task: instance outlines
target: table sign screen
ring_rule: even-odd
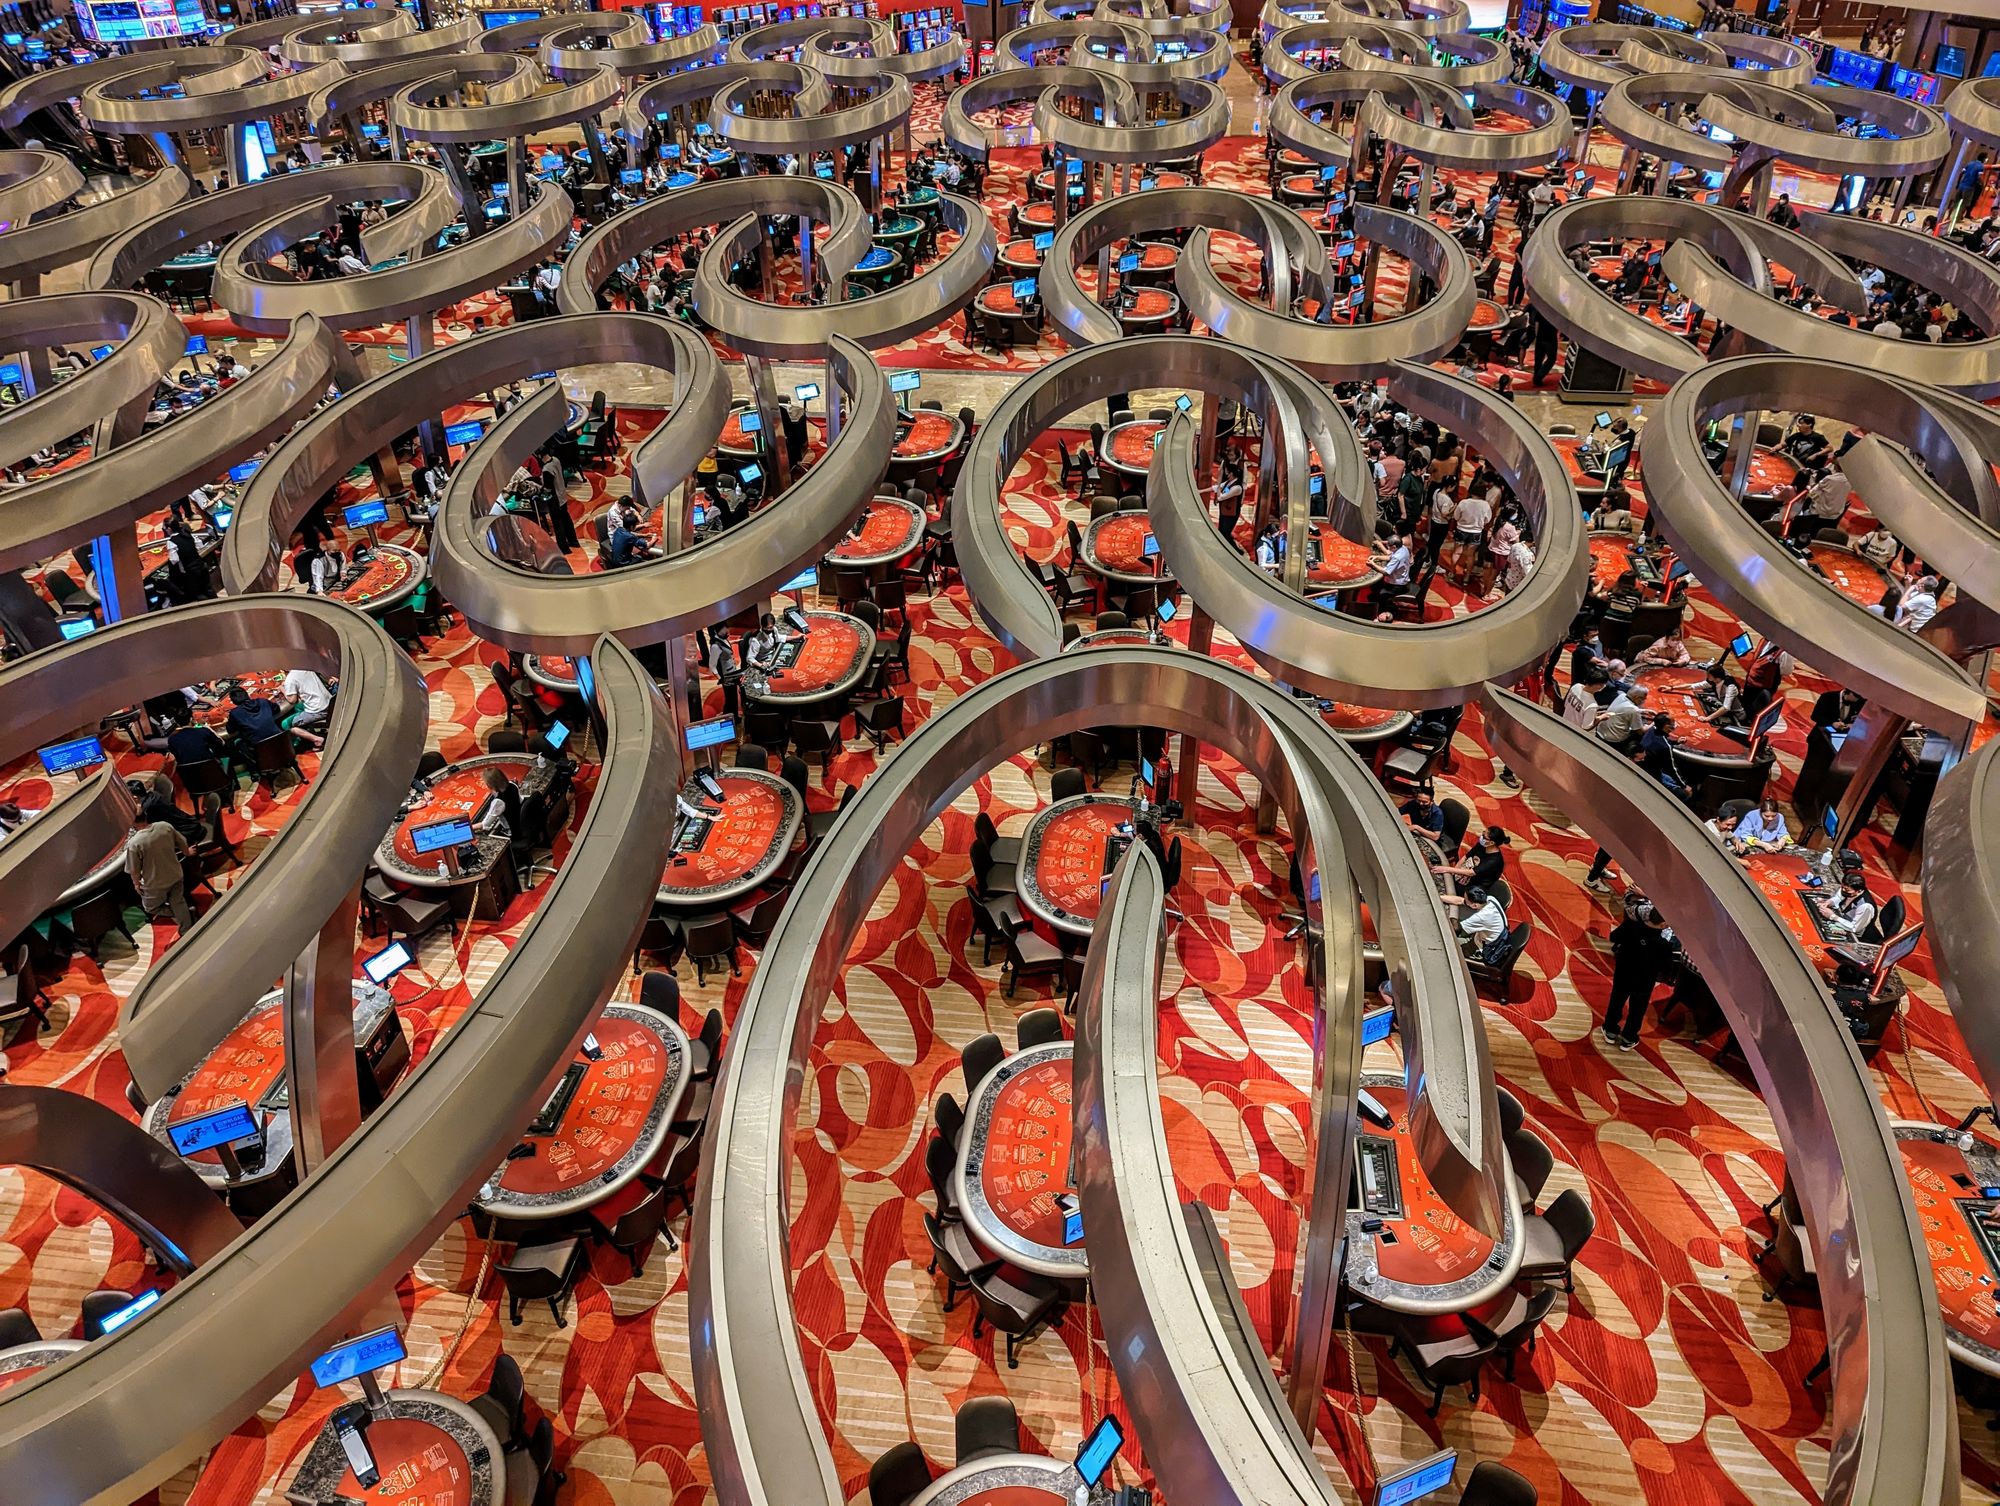
[[[415,851],[421,855],[470,843],[474,838],[470,821],[462,817],[427,824],[413,829],[412,840]]]
[[[7,363],[0,366],[0,384],[11,385],[22,385],[24,380],[21,366],[17,363]]]
[[[550,749],[558,751],[564,746],[571,734],[571,730],[567,723],[558,720],[550,723],[544,733],[544,741]]]
[[[388,519],[386,501],[376,500],[347,507],[343,510],[344,521],[349,528],[359,528],[377,524],[387,525]]]
[[[48,746],[37,751],[46,773],[53,775],[74,771],[104,762],[106,757],[101,742],[97,737],[90,736]]]
[[[1119,259],[1118,266],[1119,273],[1128,273],[1137,269],[1140,264],[1140,255],[1136,252],[1122,253]]]
[[[169,1141],[178,1154],[186,1156],[223,1145],[231,1145],[259,1139],[261,1132],[248,1106],[242,1103],[236,1103],[168,1126]]]
[[[738,474],[739,481],[744,484],[753,484],[761,480],[763,473],[760,466],[755,464],[750,464],[743,467]]]
[[[626,186],[637,186],[643,182],[644,175],[642,170],[629,168],[621,170],[620,177],[622,184]]]
[[[795,387],[795,398],[802,403],[811,401],[820,397],[821,389],[818,383],[802,383]]]
[[[921,386],[921,376],[919,372],[910,370],[893,373],[890,379],[891,392],[904,392],[916,390]]]
[[[187,355],[208,354],[208,349],[207,337],[200,335],[192,335],[187,338],[186,351]]]
[[[311,1362],[311,1371],[317,1384],[322,1387],[332,1386],[406,1359],[406,1350],[400,1333],[394,1327],[386,1327],[357,1337],[325,1352]]]
[[[1401,1506],[1428,1496],[1452,1482],[1455,1473],[1458,1455],[1456,1450],[1445,1450],[1379,1482],[1374,1499],[1374,1506]]]
[[[787,592],[802,592],[816,587],[818,577],[816,569],[808,569],[782,584],[779,590]]]
[[[113,345],[103,344],[92,348],[90,353],[94,361],[101,361],[108,357],[113,351]]]
[[[1171,599],[1162,599],[1157,603],[1156,614],[1160,622],[1164,624],[1172,621],[1178,610],[1176,602]]]
[[[259,468],[261,462],[253,460],[239,464],[230,468],[228,475],[231,481],[240,484],[249,480]]]
[[[755,412],[746,411],[741,413],[738,420],[740,429],[745,433],[755,433],[761,431],[762,425],[761,415]]]
[[[1053,245],[1054,231],[1046,231],[1034,235],[1032,243],[1034,249],[1038,251],[1046,251]]]
[[[158,1303],[163,1295],[157,1288],[141,1294],[131,1302],[106,1316],[101,1323],[102,1333],[109,1334],[124,1326]]]
[[[96,626],[94,620],[85,617],[60,620],[58,625],[62,638],[66,641],[74,641],[94,631]]]
[[[1378,1043],[1387,1039],[1393,1030],[1394,1017],[1393,1008],[1384,1008],[1365,1013],[1362,1025],[1362,1042],[1364,1046]]]
[[[686,743],[689,751],[699,751],[733,741],[736,735],[733,717],[720,717],[691,724],[686,730]]]
[[[1106,1416],[1093,1430],[1075,1457],[1074,1466],[1079,1476],[1086,1485],[1095,1486],[1119,1451],[1124,1440],[1122,1429],[1114,1417]]]
[[[1192,398],[1186,394],[1182,394],[1175,399],[1175,407],[1181,412],[1185,413],[1190,411],[1192,406]]]
[[[468,420],[463,422],[447,425],[445,435],[447,444],[464,446],[476,443],[484,434],[484,424],[478,420]]]
[[[364,971],[371,982],[380,985],[385,983],[399,971],[410,964],[413,959],[406,942],[398,941],[363,960]]]

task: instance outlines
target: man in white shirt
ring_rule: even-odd
[[[315,747],[323,746],[324,738],[317,729],[324,727],[330,712],[332,692],[321,677],[311,670],[295,668],[286,674],[280,693],[281,718],[293,718],[288,730],[301,740]]]
[[[1467,951],[1477,953],[1490,942],[1504,935],[1508,929],[1505,913],[1498,902],[1480,886],[1472,885],[1466,890],[1465,901],[1466,912],[1458,923]]]
[[[1919,578],[1911,590],[1901,601],[1894,624],[1915,633],[1928,623],[1940,608],[1936,597],[1937,583],[1935,576],[1926,575]]]
[[[1411,577],[1413,550],[1411,537],[1407,534],[1398,535],[1394,548],[1384,554],[1375,556],[1372,562],[1380,574],[1384,585],[1399,589],[1408,585]]]
[[[1812,517],[1827,525],[1837,524],[1847,510],[1851,486],[1842,471],[1836,466],[1829,469],[1813,486],[1808,494],[1807,507]]]
[[[337,264],[343,275],[350,276],[365,274],[370,270],[370,266],[357,255],[351,247],[343,247],[338,258]]]
[[[1596,722],[1599,709],[1594,687],[1580,678],[1572,684],[1565,696],[1561,711],[1562,718],[1566,723],[1580,731],[1590,731]]]

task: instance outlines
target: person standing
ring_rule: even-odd
[[[1647,1007],[1662,973],[1674,955],[1675,945],[1658,910],[1647,901],[1631,906],[1625,919],[1611,932],[1610,942],[1615,956],[1611,991],[1601,1029],[1607,1041],[1622,1050],[1635,1049]]]
[[[170,912],[183,935],[192,925],[194,918],[186,895],[181,860],[189,851],[188,843],[170,824],[142,811],[135,817],[133,833],[126,848],[126,870],[138,894],[142,909],[149,918],[164,909]]]

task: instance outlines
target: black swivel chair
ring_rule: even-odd
[[[955,1150],[959,1144],[965,1127],[965,1114],[956,1097],[946,1092],[936,1101],[933,1111],[933,1130],[937,1137]]]
[[[502,1441],[504,1452],[515,1452],[525,1447],[528,1439],[525,1423],[525,1384],[519,1364],[512,1356],[502,1353],[496,1360],[492,1377],[485,1392],[470,1403]]]
[[[1545,1214],[1530,1215],[1524,1220],[1522,1261],[1518,1273],[1520,1281],[1560,1281],[1565,1292],[1573,1292],[1573,1262],[1594,1231],[1594,1213],[1581,1192],[1571,1188],[1556,1198]]]
[[[961,1466],[987,1455],[1021,1452],[1020,1425],[1017,1411],[1013,1402],[1002,1396],[982,1396],[970,1399],[959,1408],[955,1416],[956,1465]]]
[[[1022,1015],[1017,1024],[1017,1050],[1025,1051],[1033,1047],[1062,1041],[1064,1037],[1062,1017],[1059,1011],[1052,1008],[1039,1008]]]
[[[604,1241],[626,1256],[634,1279],[643,1276],[645,1254],[664,1229],[671,1192],[667,1187],[661,1187],[652,1191],[638,1204],[618,1218]]]
[[[1538,1491],[1532,1483],[1502,1464],[1488,1460],[1480,1463],[1475,1467],[1460,1498],[1459,1506],[1538,1506]]]
[[[997,1035],[987,1032],[968,1043],[960,1052],[968,1103],[987,1076],[1005,1060],[1006,1052]]]
[[[519,1247],[509,1261],[495,1266],[508,1292],[510,1322],[520,1327],[523,1301],[547,1300],[557,1328],[568,1327],[563,1310],[587,1264],[583,1239],[573,1238],[559,1242]]]
[[[1545,1142],[1531,1131],[1522,1128],[1504,1136],[1504,1142],[1511,1166],[1520,1189],[1523,1212],[1532,1212],[1553,1169],[1554,1162],[1553,1153]]]
[[[1441,854],[1447,865],[1457,858],[1472,816],[1470,808],[1454,798],[1447,797],[1437,802],[1443,817],[1443,826],[1436,839]]]
[[[1009,1369],[1018,1369],[1018,1349],[1044,1326],[1059,1321],[1067,1305],[1064,1290],[1055,1283],[1035,1275],[1024,1274],[1018,1281],[1000,1274],[997,1269],[987,1276],[968,1271],[977,1309],[971,1336],[976,1340],[986,1325],[1005,1336],[1005,1356]]]
[[[869,1506],[905,1506],[933,1483],[932,1471],[920,1448],[912,1441],[896,1445],[879,1457],[870,1468],[868,1480]]]
[[[0,1311],[0,1350],[28,1344],[41,1342],[42,1337],[37,1326],[29,1315],[21,1308],[10,1308]]]
[[[84,1341],[93,1341],[104,1336],[104,1323],[106,1319],[134,1301],[134,1294],[121,1291],[96,1291],[83,1296],[81,1307],[80,1332]]]

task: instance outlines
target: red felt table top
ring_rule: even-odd
[[[1506,321],[1506,314],[1498,303],[1490,299],[1480,298],[1476,302],[1467,326],[1468,331],[1485,331],[1500,328]]]
[[[1645,709],[1649,714],[1664,711],[1672,715],[1675,721],[1673,739],[1677,746],[1709,756],[1748,759],[1749,751],[1746,745],[1724,736],[1719,729],[1705,722],[1707,711],[1698,698],[1698,692],[1705,683],[1705,672],[1692,666],[1669,668],[1649,668],[1638,671],[1635,677],[1649,692]]]
[[[670,889],[703,889],[745,878],[769,859],[785,823],[782,792],[772,784],[745,774],[725,772],[716,775],[725,795],[721,811],[699,849],[670,858],[664,869],[660,887]]]
[[[857,624],[841,616],[809,613],[811,631],[803,643],[798,659],[788,668],[768,676],[771,692],[782,695],[806,694],[834,686],[852,673],[862,652],[862,639]]]
[[[1797,466],[1788,458],[1774,450],[1759,447],[1753,451],[1749,469],[1748,491],[1754,495],[1773,491],[1778,485],[1791,482],[1797,474]]]
[[[895,503],[871,502],[864,513],[858,534],[843,539],[829,554],[836,559],[867,559],[898,556],[914,548],[921,537],[925,521],[921,513]]]
[[[1099,521],[1092,529],[1092,552],[1100,565],[1106,569],[1128,574],[1139,574],[1149,571],[1150,562],[1144,553],[1145,542],[1152,534],[1150,519],[1146,513],[1136,511],[1109,515]]]
[[[1937,1286],[1941,1311],[1950,1327],[1989,1347],[2000,1347],[2000,1313],[1996,1313],[1994,1275],[1980,1245],[1958,1203],[1959,1198],[1978,1197],[1977,1175],[1970,1170],[1965,1154],[1954,1144],[1899,1136],[1897,1142]],[[1976,1184],[1969,1188],[1953,1180],[1954,1174],[1966,1176]]]
[[[1812,563],[1841,593],[1860,605],[1871,606],[1880,601],[1888,580],[1874,564],[1862,556],[1846,549],[1823,544],[1810,544],[1806,553]]]
[[[1376,1265],[1383,1279],[1411,1285],[1444,1285],[1468,1277],[1492,1255],[1496,1243],[1452,1213],[1423,1171],[1409,1137],[1407,1090],[1399,1086],[1370,1086],[1368,1090],[1395,1119],[1391,1136],[1395,1141],[1405,1216],[1395,1227],[1398,1237],[1396,1244],[1376,1243]],[[1384,1131],[1369,1123],[1363,1132],[1380,1135]]]
[[[393,849],[397,857],[410,866],[419,868],[436,864],[437,854],[418,854],[412,833],[418,828],[460,816],[469,817],[483,804],[488,793],[483,781],[486,768],[498,768],[517,784],[533,765],[525,755],[518,760],[445,771],[432,784],[422,803],[398,823]]]
[[[1368,707],[1342,702],[1333,702],[1321,710],[1321,717],[1329,726],[1342,730],[1365,730],[1383,726],[1403,715],[1402,711]]]
[[[1632,541],[1628,538],[1593,535],[1588,539],[1592,562],[1593,585],[1600,592],[1608,592],[1622,574],[1632,567]],[[1566,463],[1574,467],[1574,447],[1563,451]]]
[[[1320,563],[1308,572],[1307,580],[1315,585],[1338,584],[1361,580],[1375,573],[1368,547],[1347,538],[1336,531],[1326,519],[1315,519],[1312,524],[1312,533],[1320,548]]]
[[[336,598],[352,604],[360,604],[397,588],[407,582],[416,569],[408,557],[395,551],[383,549],[378,551],[354,582],[328,593]]]
[[[1798,892],[1809,870],[1807,859],[1793,854],[1759,852],[1746,855],[1742,860],[1750,875],[1787,928],[1799,942],[1816,966],[1824,969],[1830,965],[1826,942],[1822,939],[1804,897]]]
[[[1019,238],[1007,242],[1002,249],[1001,259],[1010,264],[1023,268],[1038,267],[1043,254],[1035,246],[1032,238]]]
[[[1177,247],[1160,243],[1148,243],[1141,248],[1139,266],[1145,269],[1159,270],[1175,266],[1179,258],[1179,251]]]
[[[991,284],[977,295],[977,303],[987,311],[1012,314],[1019,312],[1019,304],[1010,284]]]
[[[570,657],[543,655],[537,657],[537,665],[541,672],[554,679],[576,682],[578,678],[574,659]]]
[[[1132,809],[1128,804],[1085,802],[1061,810],[1042,824],[1034,872],[1035,884],[1046,900],[1080,920],[1093,921],[1100,910],[1104,855],[1112,830],[1132,819]]]
[[[1280,186],[1285,192],[1299,196],[1321,195],[1329,198],[1334,190],[1330,183],[1322,183],[1316,173],[1299,173],[1282,178]]]
[[[1064,1217],[1054,1199],[1069,1188],[1070,1150],[1073,1130],[1071,1100],[1072,1062],[1067,1056],[1039,1062],[1014,1075],[997,1090],[980,1169],[985,1198],[995,1217],[1025,1239],[1049,1248],[1062,1248]]]
[[[641,1021],[607,1014],[593,1028],[603,1055],[589,1064],[553,1135],[531,1139],[537,1154],[506,1162],[498,1183],[504,1193],[535,1195],[567,1191],[603,1174],[627,1155],[644,1131],[649,1111],[667,1076],[671,1062],[667,1041]]]
[[[1175,296],[1162,289],[1146,288],[1133,290],[1130,304],[1122,317],[1127,320],[1159,319],[1168,316],[1172,311],[1177,301]]]
[[[744,434],[744,410],[739,408],[722,421],[722,434],[716,435],[716,443],[730,450],[754,450],[753,434]]]
[[[172,1105],[166,1122],[173,1125],[238,1102],[254,1106],[283,1073],[285,1062],[282,1002],[257,1010],[231,1030],[198,1067]],[[218,1150],[203,1150],[185,1159],[220,1165]]]
[[[411,1506],[469,1506],[473,1495],[474,1473],[461,1445],[449,1433],[429,1422],[414,1418],[391,1417],[373,1421],[366,1432],[381,1478],[377,1485],[363,1490],[350,1469],[344,1471],[333,1493],[369,1503],[407,1503]]]
[[[49,1367],[45,1364],[23,1366],[4,1372],[0,1372],[0,1391],[9,1387],[29,1380]]]
[[[953,441],[956,430],[956,419],[934,410],[918,410],[910,415],[906,429],[896,444],[895,452],[899,457],[929,454],[946,449]]]
[[[1019,220],[1023,223],[1045,227],[1054,225],[1054,207],[1052,203],[1040,202],[1023,205],[1017,211]]]
[[[1164,423],[1151,420],[1141,420],[1119,426],[1106,436],[1106,448],[1110,458],[1120,464],[1139,470],[1150,468],[1154,448],[1154,439],[1165,427]]]

